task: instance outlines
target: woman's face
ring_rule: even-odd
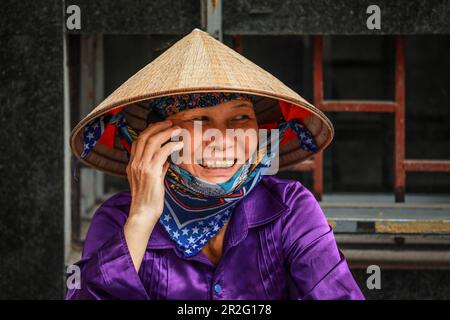
[[[238,100],[233,100],[211,107],[189,109],[168,117],[174,124],[186,130],[185,133],[190,136],[180,153],[181,158],[190,160],[182,162],[179,166],[185,169],[195,176],[212,183],[223,182],[231,178],[257,148],[258,136],[258,126],[252,103],[248,101]],[[194,134],[194,121],[197,129]],[[215,138],[218,134],[220,139]]]

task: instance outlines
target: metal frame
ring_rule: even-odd
[[[201,0],[201,12],[202,24],[206,31],[211,35],[218,40],[222,42],[223,41],[222,22],[222,0]]]
[[[323,89],[324,76],[323,67],[323,36],[313,36],[313,91],[314,93],[313,104],[325,112],[360,112],[393,113],[395,118],[395,153],[394,157],[395,175],[394,183],[395,197],[396,202],[405,202],[405,188],[406,172],[450,172],[450,160],[405,159],[405,41],[404,36],[398,35],[395,38],[395,101],[389,101],[339,100],[325,100]],[[321,152],[314,156],[313,160],[308,161],[289,167],[289,170],[310,171],[313,173],[313,191],[318,201],[322,200],[323,188],[323,153]]]
[[[335,237],[340,248],[343,252],[349,264],[352,269],[366,269],[368,265],[377,265],[383,270],[390,269],[437,270],[450,270],[450,237],[447,235],[420,235],[416,234],[412,235],[376,234],[336,234]]]

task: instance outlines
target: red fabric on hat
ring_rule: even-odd
[[[279,106],[282,114],[285,120],[288,121],[294,119],[300,120],[301,123],[304,124],[304,121],[307,117],[311,116],[311,112],[307,110],[294,105],[288,102],[283,101],[278,99]],[[281,141],[280,144],[284,144],[291,140],[291,139],[296,138],[296,134],[289,127],[285,132]],[[269,129],[275,129],[277,126],[277,122],[273,121],[259,125],[259,128],[271,130]]]
[[[98,141],[100,143],[110,148],[114,148],[114,141],[117,128],[114,124],[107,124],[103,133]],[[113,115],[118,113],[123,110],[123,106],[122,108],[118,108],[111,111],[107,113]]]
[[[98,141],[100,143],[108,147],[113,148],[114,144],[114,139],[117,127],[115,125],[111,124],[107,124],[105,129],[102,135]]]

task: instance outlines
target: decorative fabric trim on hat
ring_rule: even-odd
[[[188,109],[209,107],[224,103],[233,100],[253,101],[251,95],[246,94],[222,92],[213,92],[209,93],[192,93],[183,95],[167,96],[149,100],[142,103],[148,106],[149,109],[155,112],[163,119],[164,119],[171,115]]]

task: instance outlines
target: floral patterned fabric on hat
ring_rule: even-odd
[[[196,108],[210,107],[233,100],[243,100],[252,101],[252,97],[247,94],[220,92],[213,92],[211,93],[192,93],[183,95],[171,96],[166,96],[149,100],[143,103],[149,106],[148,107],[159,115],[163,120],[169,116],[184,110]]]

